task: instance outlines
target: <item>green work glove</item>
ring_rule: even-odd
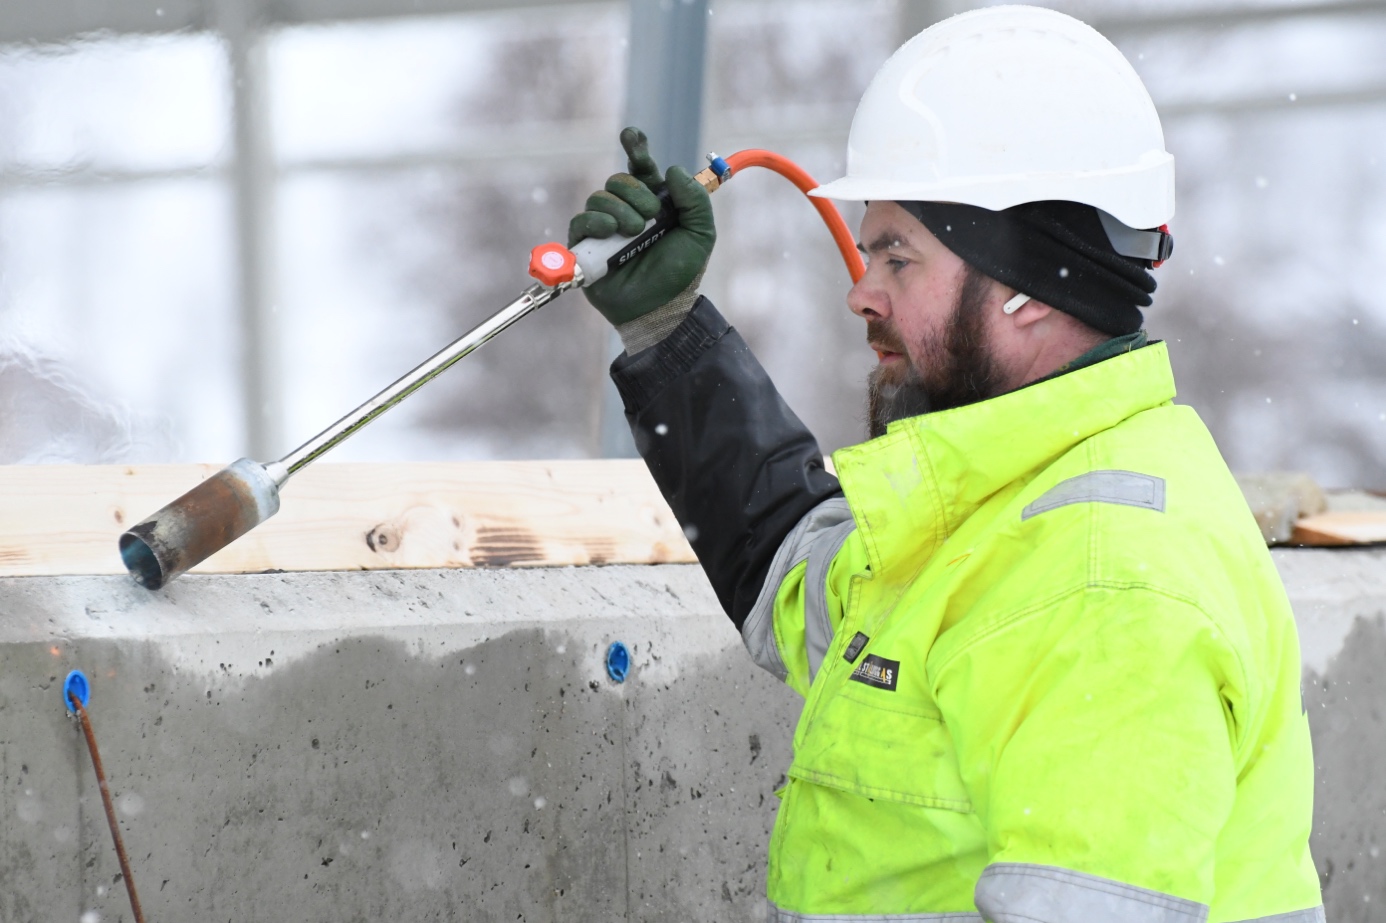
[[[678,214],[678,225],[645,252],[583,291],[593,306],[617,328],[631,353],[647,347],[652,333],[668,332],[677,326],[697,298],[697,286],[710,257],[716,237],[709,193],[680,166],[671,166],[663,179],[648,149],[647,137],[639,129],[625,128],[619,138],[627,154],[630,173],[617,173],[607,180],[604,190],[593,193],[586,202],[586,210],[574,217],[569,226],[569,247],[588,237],[635,236],[660,209],[659,190],[666,188]]]

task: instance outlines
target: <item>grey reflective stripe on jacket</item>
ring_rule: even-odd
[[[984,872],[977,889],[977,903],[988,916],[977,913],[873,914],[800,914],[769,905],[769,923],[1091,923],[1111,921],[1138,923],[1154,920],[1207,920],[1207,906],[1161,893],[1058,868],[1023,864],[994,864]],[[1236,923],[1326,923],[1323,906],[1314,908],[1241,921]],[[1001,887],[1030,891],[1024,896],[991,893]],[[1009,905],[1005,910],[989,909],[982,904],[996,898]],[[1028,875],[1013,870],[1033,870],[1042,874]],[[981,892],[991,874],[987,897]]]
[[[1021,517],[1022,521],[1066,505],[1093,502],[1132,506],[1160,512],[1165,511],[1165,481],[1161,478],[1140,473],[1120,470],[1100,470],[1086,473],[1061,482],[1024,508]]]
[[[773,619],[775,600],[783,580],[799,564],[807,561],[804,590],[805,606],[805,635],[810,681],[816,673],[832,640],[833,633],[827,609],[826,582],[829,566],[840,548],[856,526],[846,500],[840,496],[823,501],[809,511],[788,534],[775,554],[756,601],[742,628],[743,640],[755,663],[784,681],[788,675],[775,640]]]
[[[1314,908],[1239,921],[1236,923],[1326,923],[1325,911],[1323,905]]]
[[[973,893],[976,905],[987,923],[1086,923],[1111,920],[1126,923],[1206,923],[1209,906],[1172,895],[1058,867],[1021,863],[994,863],[984,870]],[[1324,910],[1320,907],[1246,920],[1238,923],[1324,923]]]
[[[974,893],[976,907],[990,923],[1086,923],[1090,921],[1109,920],[1127,923],[1206,923],[1209,906],[1171,895],[1059,867],[1022,863],[993,863],[982,872]]]
[[[869,914],[860,915],[850,914],[803,914],[781,909],[769,903],[768,923],[985,923],[979,914],[970,912],[936,913],[894,915]]]

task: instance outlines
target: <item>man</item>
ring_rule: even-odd
[[[1148,343],[1140,324],[1156,283],[1147,271],[1169,254],[1174,172],[1149,95],[1116,49],[1088,27],[1053,11],[1003,6],[951,18],[916,37],[885,64],[860,103],[849,141],[848,176],[815,193],[870,201],[860,231],[869,269],[847,297],[881,362],[870,377],[870,441],[835,453],[836,478],[825,470],[814,440],[780,398],[743,341],[696,288],[716,238],[707,194],[677,166],[661,178],[637,131],[623,133],[632,173],[614,176],[571,224],[571,238],[635,233],[660,207],[654,191],[665,185],[682,224],[637,261],[587,290],[592,303],[617,326],[627,350],[612,367],[637,444],[754,659],[806,696],[769,854],[771,919],[1092,923],[1096,921],[1323,921],[1320,892],[1309,850],[1313,762],[1299,691],[1300,652],[1290,608],[1257,528],[1211,438],[1191,408],[1177,406],[1165,344]]]

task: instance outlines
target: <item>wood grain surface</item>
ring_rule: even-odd
[[[235,573],[441,567],[524,566],[694,562],[693,552],[640,460],[575,460],[571,461],[366,464],[321,464],[305,469],[283,487],[280,513],[195,568],[192,573]],[[220,469],[216,464],[119,466],[0,466],[0,576],[125,573],[116,547],[119,534]]]
[[[1386,543],[1386,511],[1374,510],[1332,511],[1300,519],[1295,524],[1289,543],[1313,546],[1339,546],[1382,543]]]

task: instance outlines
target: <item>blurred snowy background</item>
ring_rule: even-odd
[[[525,286],[528,248],[564,234],[568,218],[619,162],[615,138],[625,111],[628,8],[625,3],[516,4],[429,0],[430,15],[364,16],[356,8],[413,9],[416,4],[294,0],[265,5],[259,25],[241,0],[114,0],[98,5],[6,0],[0,12],[0,461],[216,461],[282,454],[504,303]],[[1148,330],[1170,342],[1183,400],[1201,411],[1235,470],[1305,469],[1327,486],[1386,487],[1386,127],[1386,3],[1201,0],[1049,3],[1094,23],[1130,57],[1160,108],[1180,179],[1175,258],[1162,269]],[[936,0],[715,0],[709,19],[703,149],[771,148],[789,155],[822,179],[840,175],[850,115],[871,74],[897,44],[941,16],[982,4]],[[782,179],[751,172],[715,198],[721,240],[705,288],[750,342],[827,450],[860,440],[863,433],[862,384],[872,358],[843,300],[849,281],[812,209]],[[599,455],[608,332],[580,296],[569,296],[499,339],[334,453],[335,460],[579,457]]]

